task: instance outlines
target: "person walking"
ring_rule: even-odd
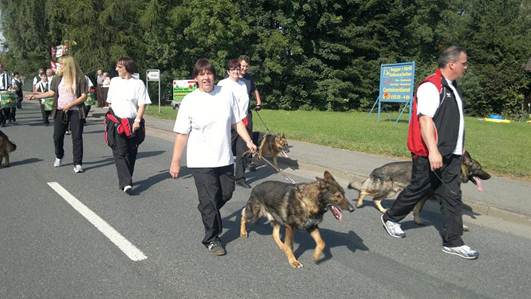
[[[40,98],[40,106],[43,122],[45,126],[49,126],[49,117],[53,109],[54,97],[50,97],[48,98]],[[35,90],[36,88],[35,94],[40,94],[48,92],[50,89],[51,82],[48,79],[48,77],[44,72],[40,74],[40,80],[37,84]]]
[[[41,93],[34,93],[29,96],[30,100],[34,98],[41,99],[41,98],[54,97],[54,105],[51,115],[54,120],[54,131],[53,135],[55,150],[55,159],[53,165],[55,167],[61,167],[64,154],[64,136],[70,124],[73,148],[74,173],[81,173],[84,171],[82,167],[83,149],[83,126],[85,117],[84,102],[86,100],[87,90],[86,79],[73,57],[68,55],[61,57],[61,69],[51,82],[50,88],[47,92]]]
[[[113,155],[117,171],[119,188],[127,194],[132,194],[132,179],[139,145],[141,144],[145,136],[145,130],[143,117],[146,105],[151,104],[149,96],[144,84],[144,82],[131,76],[137,71],[133,59],[126,57],[120,57],[116,63],[116,70],[119,75],[111,80],[107,96],[107,102],[110,108],[106,115],[106,129],[108,145],[112,148]]]
[[[199,201],[198,208],[202,218],[204,229],[204,235],[202,243],[212,255],[224,255],[226,251],[220,237],[222,230],[222,219],[219,211],[231,198],[234,190],[233,159],[230,143],[231,139],[231,127],[235,127],[237,132],[243,139],[251,152],[255,152],[256,148],[251,139],[242,121],[238,104],[231,91],[214,85],[215,71],[211,63],[203,57],[195,63],[192,74],[198,85],[198,89],[185,96],[181,103],[173,130],[176,134],[172,158],[170,166],[170,176],[176,179],[179,175],[181,158],[185,147],[187,148],[186,159],[187,167],[194,178]]]
[[[457,80],[463,76],[467,68],[467,53],[463,48],[452,46],[443,51],[438,60],[439,68],[431,75],[424,79],[417,89],[416,96],[413,103],[412,118],[409,125],[408,136],[408,147],[412,155],[412,176],[410,184],[401,192],[389,210],[381,216],[383,226],[389,235],[396,238],[402,238],[406,236],[399,223],[412,211],[416,203],[430,193],[441,202],[441,210],[443,217],[443,227],[441,231],[443,252],[467,259],[475,259],[479,258],[479,252],[466,245],[461,237],[463,232],[460,168],[464,149],[464,124],[462,96],[457,87]]]
[[[14,72],[12,82],[12,88],[14,89],[17,99],[16,104],[16,108],[21,109],[22,109],[23,93],[23,81],[18,72]]]
[[[228,77],[218,82],[218,86],[229,89],[233,94],[238,104],[240,111],[240,116],[250,136],[251,134],[249,127],[249,120],[247,116],[249,109],[249,97],[246,84],[240,77],[240,63],[238,59],[233,59],[228,62],[227,69]],[[246,182],[245,175],[245,171],[247,164],[247,159],[244,155],[247,149],[246,144],[242,137],[241,138],[233,128],[232,130],[232,149],[235,156],[235,168],[234,173],[236,184],[244,188],[250,188],[251,186]]]

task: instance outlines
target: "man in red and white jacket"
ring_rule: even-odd
[[[475,259],[479,257],[479,252],[465,245],[461,237],[463,232],[460,169],[462,157],[464,150],[464,124],[462,96],[457,88],[456,80],[462,78],[467,68],[467,54],[463,48],[453,46],[443,51],[438,60],[439,68],[419,85],[413,104],[412,118],[409,125],[407,145],[412,155],[413,166],[411,182],[400,194],[391,208],[383,215],[381,219],[385,229],[392,237],[401,238],[406,237],[398,222],[407,216],[413,209],[417,202],[432,193],[435,198],[442,202],[441,209],[443,216],[443,228],[441,232],[443,243],[442,251],[446,253],[456,255],[466,259]]]

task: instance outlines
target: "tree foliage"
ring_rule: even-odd
[[[529,93],[531,77],[522,67],[531,56],[531,3],[525,0],[447,0],[439,1],[417,0],[257,0],[253,1],[233,0],[42,0],[1,0],[0,5],[4,33],[9,51],[2,56],[10,69],[32,74],[38,66],[46,65],[50,59],[49,48],[66,40],[76,40],[75,55],[86,73],[92,73],[99,67],[112,72],[115,58],[126,54],[136,59],[141,75],[147,67],[161,69],[163,83],[175,78],[188,78],[193,64],[200,57],[211,58],[221,78],[228,59],[247,53],[252,59],[252,71],[267,106],[274,108],[335,110],[366,109],[372,105],[378,91],[380,64],[385,63],[416,61],[418,81],[435,69],[438,53],[449,45],[458,44],[469,50],[469,71],[461,83],[468,113],[483,115],[493,112],[515,115],[522,112],[522,102]]]

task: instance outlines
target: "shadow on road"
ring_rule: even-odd
[[[11,162],[9,168],[12,167],[14,167],[22,165],[34,163],[38,162],[43,161],[42,159],[34,158],[30,158],[22,160],[18,161],[15,161]],[[5,167],[0,167],[0,169],[3,168],[7,168]]]

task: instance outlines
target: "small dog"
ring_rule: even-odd
[[[278,167],[277,158],[278,156],[288,158],[288,154],[289,150],[288,142],[284,134],[278,135],[268,133],[264,134],[259,132],[253,132],[253,142],[258,145],[258,160],[264,157],[268,157],[272,158],[272,161],[275,166]]]
[[[358,190],[359,195],[356,201],[356,207],[362,207],[365,196],[371,196],[377,209],[383,214],[386,210],[381,206],[381,201],[386,198],[393,198],[405,188],[409,184],[411,179],[412,165],[412,161],[405,161],[401,162],[392,162],[384,165],[373,170],[367,179],[361,182],[354,181],[349,184],[347,188]],[[464,183],[471,181],[476,185],[478,191],[483,191],[481,180],[488,180],[491,175],[483,170],[479,162],[471,158],[469,153],[465,150],[461,167],[461,181]],[[424,223],[420,217],[421,210],[429,196],[419,201],[416,205],[413,212],[415,223],[420,225]]]
[[[320,235],[318,224],[322,221],[324,213],[329,210],[338,221],[342,219],[342,209],[346,209],[351,212],[355,210],[346,198],[344,190],[329,172],[325,170],[323,179],[316,177],[316,181],[309,183],[292,184],[276,181],[266,181],[253,188],[249,199],[241,213],[240,236],[245,239],[248,235],[246,224],[249,222],[254,223],[260,218],[265,217],[271,222],[273,229],[272,237],[279,248],[286,254],[289,264],[294,268],[299,268],[303,266],[295,257],[293,251],[294,229],[306,229],[317,243],[313,255],[313,261],[318,262],[326,245]],[[280,226],[285,226],[285,239],[283,243],[280,238]]]
[[[4,166],[6,167],[10,167],[9,152],[12,152],[16,150],[16,145],[12,143],[9,139],[7,135],[5,135],[1,130],[0,133],[0,167]],[[6,163],[2,165],[2,163],[5,158]]]

